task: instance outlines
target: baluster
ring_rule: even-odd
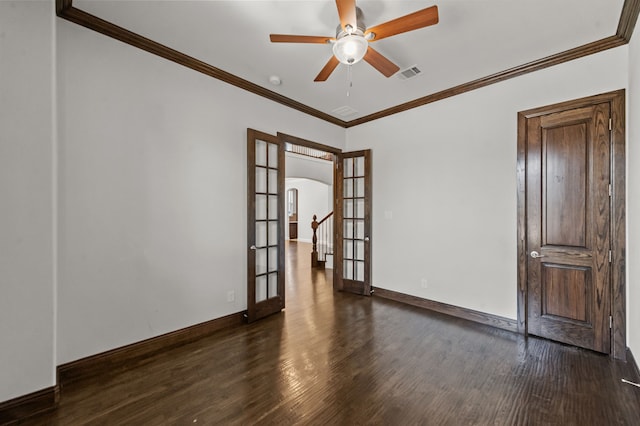
[[[313,233],[312,242],[311,265],[313,267],[317,267],[318,265],[317,239],[317,235],[316,234],[318,226],[317,217],[316,215],[313,215],[313,220],[311,224],[312,229]]]
[[[327,247],[328,243],[327,232],[328,225],[325,221],[325,223],[323,223],[323,256],[322,260],[326,262],[327,254]]]
[[[330,229],[329,234],[330,248],[328,251],[329,254],[330,252],[333,256],[333,238],[334,232],[333,234],[334,228],[334,221],[332,216],[330,223],[329,221],[329,227]]]
[[[321,231],[320,233],[321,237],[319,251],[320,255],[319,256],[319,260],[324,261],[326,260],[325,256],[325,252],[324,245],[326,241],[325,239],[325,235],[326,223],[320,223]]]

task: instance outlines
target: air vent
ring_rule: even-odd
[[[416,66],[418,65],[415,65],[400,71],[400,72],[397,73],[398,78],[402,80],[406,80],[417,76],[421,74],[423,72]]]
[[[347,117],[356,114],[358,111],[353,108],[349,106],[343,106],[332,110],[332,113],[338,116],[343,117]]]

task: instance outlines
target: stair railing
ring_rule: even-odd
[[[289,143],[285,143],[285,151],[305,156],[329,161],[333,161],[333,154],[328,152],[323,151],[308,147],[293,144]]]
[[[317,221],[317,216],[314,214],[311,226],[313,231],[311,261],[312,267],[317,267],[324,268],[326,261],[328,255],[333,255],[333,212],[331,212],[319,221]]]

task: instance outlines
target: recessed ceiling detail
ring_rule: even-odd
[[[358,111],[353,108],[349,106],[343,106],[341,107],[336,108],[330,112],[332,113],[332,114],[337,116],[343,118],[355,115]]]

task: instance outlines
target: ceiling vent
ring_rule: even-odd
[[[349,106],[343,106],[330,111],[334,114],[341,117],[347,117],[356,114],[358,111],[353,108]]]
[[[414,65],[410,67],[400,71],[397,74],[398,78],[402,80],[406,80],[417,76],[421,74],[423,72],[416,66],[418,65]]]

